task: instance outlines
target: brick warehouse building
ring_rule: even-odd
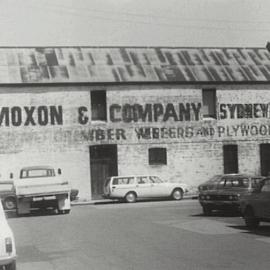
[[[11,48],[0,48],[0,169],[2,180],[11,172],[16,176],[20,167],[34,165],[49,165],[62,168],[63,176],[79,189],[81,198],[96,199],[101,197],[103,181],[108,175],[141,174],[155,174],[172,181],[183,181],[192,186],[196,186],[215,174],[235,172],[241,172],[267,175],[270,167],[270,54],[266,48],[177,48],[119,47],[61,47],[47,48],[43,47]]]

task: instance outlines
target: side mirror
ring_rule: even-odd
[[[10,173],[10,179],[13,179],[14,176],[13,173]]]
[[[60,176],[62,173],[61,169],[59,168],[58,167],[58,171],[57,171]]]

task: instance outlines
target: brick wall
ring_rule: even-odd
[[[215,174],[223,173],[223,145],[233,143],[238,145],[238,153],[239,171],[260,174],[260,164],[259,143],[270,143],[269,137],[270,133],[269,109],[267,105],[270,99],[270,92],[266,86],[217,86],[217,99],[218,119],[203,120],[201,108],[203,86],[146,86],[126,85],[128,86],[94,87],[79,86],[57,87],[49,86],[39,87],[1,88],[0,101],[0,165],[2,178],[7,178],[10,172],[17,173],[21,167],[33,165],[49,165],[62,168],[63,176],[68,178],[74,187],[79,188],[81,198],[87,198],[91,196],[89,151],[89,145],[113,143],[118,145],[118,174],[125,174],[141,173],[146,174],[156,174],[172,181],[184,181],[191,185],[196,186]],[[107,122],[91,121],[90,90],[107,90]],[[161,146],[167,148],[167,165],[148,165],[148,148]],[[81,107],[87,108],[83,111],[83,116],[89,119],[84,125],[79,122],[79,111]],[[243,114],[242,107],[236,104],[252,104],[252,112],[248,111]],[[52,108],[58,112],[53,119],[50,112],[46,120],[46,112]],[[131,106],[137,105],[135,115]],[[221,103],[223,107],[220,113]],[[60,117],[60,106],[62,113]]]

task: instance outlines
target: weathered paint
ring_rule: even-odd
[[[97,90],[93,87],[67,87],[43,88],[33,87],[24,92],[19,88],[13,88],[13,93],[9,94],[3,88],[0,97],[0,115],[2,119],[0,127],[0,166],[3,177],[11,171],[15,173],[23,166],[47,164],[62,168],[63,176],[68,178],[74,186],[80,189],[80,196],[89,198],[91,193],[90,180],[89,145],[113,143],[118,145],[118,174],[145,173],[159,174],[164,178],[176,181],[184,181],[192,185],[198,184],[214,174],[223,172],[223,160],[222,145],[227,144],[237,144],[239,153],[239,168],[240,172],[255,173],[260,173],[259,143],[270,143],[270,124],[268,103],[270,99],[270,92],[266,89],[217,89],[217,119],[203,119],[202,111],[198,104],[202,104],[202,91],[193,87],[171,87],[155,89],[151,87],[138,88],[134,86],[129,88],[120,90],[116,87],[107,88],[107,113],[110,117],[110,107],[117,104],[122,108],[128,104],[132,106],[139,103],[145,109],[147,104],[152,104],[152,111],[156,103],[163,108],[163,113],[156,117],[141,119],[113,122],[111,118],[107,117],[108,121],[91,121],[91,111],[90,90]],[[148,165],[148,150],[152,147],[167,147],[167,165]],[[164,120],[167,105],[179,112],[179,104],[185,105],[185,109],[190,108],[187,119],[179,121],[179,117],[168,117]],[[252,113],[244,115],[248,117],[238,117],[237,110],[238,105],[252,104]],[[46,124],[39,120],[39,111],[48,112]],[[219,109],[222,104],[226,104],[227,117],[223,117],[225,113]],[[21,125],[14,125],[18,119],[19,111],[21,112]],[[17,118],[13,119],[11,114],[15,109]],[[192,109],[191,104],[196,104],[197,111]],[[6,119],[9,119],[9,125],[6,125]],[[233,104],[236,109],[232,112]],[[82,114],[85,118],[83,122]]]
[[[197,81],[204,82],[238,82],[245,81],[256,82],[261,81],[268,82],[270,79],[270,73],[269,66],[270,54],[266,48],[187,48],[171,47],[167,48],[151,47],[128,47],[124,48],[108,47],[41,47],[11,48],[0,48],[0,83],[59,83],[66,82],[70,83],[87,82],[97,83],[112,82],[193,82]]]

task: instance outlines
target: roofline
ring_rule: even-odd
[[[30,45],[32,46],[25,45],[27,46],[0,46],[0,49],[13,49],[40,48],[60,48],[58,49],[65,48],[116,48],[114,49],[121,48],[128,48],[149,49],[177,49],[265,49],[267,50],[266,46],[264,47],[241,47],[237,46],[235,47],[229,46],[231,47],[215,46],[217,47],[211,46],[182,46],[184,47],[178,46],[129,46],[131,45],[126,46],[120,45],[122,46],[115,46],[117,45],[109,46],[101,46],[81,45],[83,46],[78,45],[70,46],[72,45],[64,46],[56,45],[36,46]]]
[[[31,83],[33,82],[27,83],[0,83],[0,88],[3,87],[27,87],[29,86],[34,87],[41,86],[39,87],[46,86],[68,86],[66,85],[75,86],[73,85],[80,86],[107,86],[112,85],[110,86],[129,85],[261,85],[265,84],[266,85],[270,85],[270,80],[268,81],[134,81],[112,82],[51,82]]]

